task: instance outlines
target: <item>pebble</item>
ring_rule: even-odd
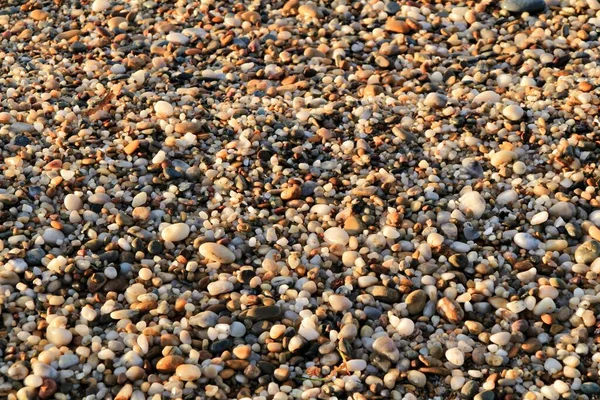
[[[204,243],[199,247],[199,252],[202,256],[211,261],[218,262],[224,264],[229,264],[235,261],[236,258],[233,252],[226,247],[220,244],[216,243]]]
[[[486,202],[482,195],[478,192],[474,191],[470,191],[462,195],[459,200],[460,205],[459,208],[461,211],[467,215],[471,214],[473,219],[480,219],[485,212],[486,208]]]
[[[538,249],[540,245],[540,241],[528,233],[520,232],[514,236],[513,240],[516,245],[526,250],[534,250]]]
[[[177,367],[175,373],[181,380],[186,381],[194,381],[198,380],[201,376],[201,371],[199,367],[195,365],[186,364],[182,364]]]
[[[520,106],[516,105],[508,105],[510,106],[506,106],[503,110],[503,115],[507,118],[512,121],[518,121],[522,119],[524,115],[524,111],[523,110]]]
[[[436,108],[442,108],[446,106],[447,102],[447,101],[446,97],[440,94],[436,93],[429,93],[426,97],[424,101],[424,104],[429,107]]]
[[[448,349],[445,353],[446,359],[453,364],[457,366],[461,366],[465,363],[465,359],[463,351],[458,348],[450,348],[452,349]]]
[[[381,336],[376,339],[373,343],[373,350],[377,353],[393,362],[398,362],[400,358],[400,353],[398,349],[392,339],[387,336]]]
[[[330,243],[335,244],[347,245],[349,241],[349,235],[344,229],[337,227],[333,227],[324,232],[324,236],[325,240]]]
[[[332,309],[337,312],[341,312],[349,310],[352,306],[352,302],[346,297],[339,295],[330,295],[329,298],[329,303]]]
[[[162,118],[166,118],[170,117],[174,114],[174,110],[173,106],[169,103],[165,101],[159,101],[154,105],[154,109],[158,117]]]
[[[11,399],[114,398],[120,400],[150,398],[272,399],[353,398],[570,399],[599,397],[597,319],[600,227],[597,126],[599,1],[520,0],[495,2],[326,2],[287,0],[267,8],[251,2],[232,4],[218,0],[178,2],[92,0],[63,7],[56,2],[10,2],[0,13],[3,44],[0,107],[0,147],[3,151],[0,192],[0,339],[2,343],[0,394]]]
[[[107,10],[111,7],[111,3],[110,0],[94,0],[94,1],[91,8],[93,12],[100,13]]]
[[[69,211],[78,211],[82,209],[83,207],[83,202],[80,197],[74,194],[67,194],[69,195],[65,196],[64,203],[65,208]]]
[[[188,237],[190,233],[190,229],[188,225],[184,223],[176,223],[171,225],[170,225],[162,230],[161,235],[162,239],[169,242],[178,242],[184,240]]]
[[[537,213],[531,218],[530,223],[532,225],[539,225],[543,224],[548,220],[549,216],[548,212],[544,211]]]
[[[413,321],[411,319],[407,318],[402,318],[396,327],[396,330],[399,335],[404,336],[409,336],[413,334],[415,330],[415,325]]]
[[[501,5],[502,9],[512,12],[538,12],[543,10],[546,8],[546,4],[544,0],[503,0]]]

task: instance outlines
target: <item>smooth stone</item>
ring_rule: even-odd
[[[147,200],[148,196],[147,193],[143,192],[139,192],[133,199],[131,204],[133,208],[138,207],[139,207],[145,204]]]
[[[421,313],[425,307],[428,299],[424,291],[419,289],[410,293],[407,297],[405,301],[407,305],[407,309],[410,315],[416,315]]]
[[[330,295],[328,299],[330,305],[333,310],[337,312],[346,311],[350,309],[352,305],[352,303],[347,297],[340,295]]]
[[[190,39],[186,36],[181,33],[177,32],[171,32],[166,36],[166,40],[172,43],[183,45],[185,45],[189,43]]]
[[[399,335],[404,336],[409,336],[413,334],[415,330],[415,325],[413,321],[411,319],[407,318],[402,318],[396,327],[396,331]]]
[[[537,213],[531,218],[530,223],[530,224],[534,226],[543,224],[547,221],[549,217],[549,213],[547,211],[543,211],[538,213]]]
[[[349,241],[349,234],[343,229],[339,227],[332,227],[327,229],[324,233],[324,237],[326,241],[330,243],[335,244],[347,245]]]
[[[482,92],[475,96],[473,100],[472,101],[473,104],[479,104],[484,103],[489,104],[498,103],[501,99],[499,94],[491,90],[487,90]]]
[[[497,168],[501,166],[509,163],[517,159],[517,155],[513,152],[508,150],[501,150],[491,155],[490,161],[493,166]]]
[[[217,296],[221,294],[232,292],[234,289],[234,284],[228,281],[223,280],[219,280],[219,281],[212,282],[208,284],[207,289],[210,295],[215,296]]]
[[[395,343],[390,337],[386,336],[382,336],[373,341],[373,350],[377,353],[387,358],[394,363],[400,361],[400,353]]]
[[[543,314],[548,314],[554,312],[556,309],[556,305],[553,299],[548,297],[542,299],[534,306],[533,310],[533,314],[539,316]]]
[[[162,373],[171,373],[175,372],[178,367],[184,363],[184,358],[180,356],[176,355],[169,355],[162,358],[157,362],[156,366],[156,370]]]
[[[161,235],[162,239],[169,242],[177,242],[185,239],[189,236],[190,232],[190,227],[185,223],[176,223],[167,227],[162,230]]]
[[[461,322],[464,317],[464,312],[460,305],[455,301],[444,297],[437,301],[436,308],[437,312],[445,319],[449,322],[453,324],[457,324]]]
[[[594,211],[593,211],[589,214],[588,218],[595,226],[600,228],[600,210],[596,210]]]
[[[77,211],[82,209],[83,207],[83,202],[80,197],[74,194],[69,194],[65,196],[64,203],[65,208],[69,211]]]
[[[574,258],[577,263],[589,265],[595,260],[600,257],[600,242],[595,240],[591,240],[584,243],[577,248],[574,255]]]
[[[394,304],[400,300],[400,293],[395,289],[384,286],[379,285],[377,286],[372,286],[366,289],[367,293],[372,295],[376,300],[386,303],[390,304]]]
[[[444,95],[437,93],[429,93],[426,97],[424,101],[424,105],[425,105],[432,108],[441,108],[445,107],[447,103],[447,99]]]
[[[576,216],[577,210],[575,205],[569,202],[558,202],[551,207],[548,211],[551,216],[556,217],[561,217],[565,222],[570,220]]]
[[[481,166],[480,162],[472,158],[465,158],[461,163],[462,165],[470,176],[475,178],[479,178],[483,177],[484,173],[483,167]]]
[[[201,377],[201,371],[199,367],[195,365],[187,364],[182,364],[177,367],[175,373],[181,380],[186,381],[195,381]]]
[[[470,212],[474,219],[480,219],[484,213],[486,208],[486,202],[482,195],[478,192],[474,191],[470,191],[462,195],[459,200],[460,205],[459,206],[460,211],[466,214]]]
[[[414,370],[410,370],[407,374],[407,378],[409,382],[415,386],[420,387],[425,387],[426,383],[427,383],[427,379],[425,374],[419,371]]]
[[[204,243],[199,247],[199,252],[202,256],[211,261],[218,262],[222,264],[229,264],[235,261],[235,254],[225,246],[217,243]]]
[[[504,0],[501,5],[502,9],[506,10],[510,12],[520,13],[525,12],[538,12],[543,10],[546,8],[546,4],[544,0]]]
[[[169,103],[161,100],[156,103],[155,102],[154,109],[158,117],[165,118],[171,117],[174,113],[174,109],[173,106]]]
[[[92,204],[100,205],[104,206],[105,204],[110,202],[111,200],[110,196],[105,193],[95,193],[88,197],[88,202]]]
[[[51,343],[57,346],[64,346],[70,343],[73,337],[72,333],[68,329],[57,327],[48,327],[46,334],[46,339]]]
[[[516,105],[510,105],[506,107],[505,107],[502,112],[505,117],[512,121],[520,121],[524,114],[524,111],[520,106]]]
[[[465,359],[463,351],[458,348],[450,348],[452,349],[448,349],[445,353],[446,359],[451,363],[457,366],[461,366],[465,363]]]
[[[509,189],[499,194],[496,199],[496,204],[497,204],[501,206],[505,206],[513,203],[517,201],[518,199],[518,193],[513,189]]]
[[[64,241],[65,237],[64,233],[54,228],[46,228],[42,236],[42,239],[43,237],[45,243],[50,245],[54,245],[58,244],[59,241]]]
[[[215,313],[211,311],[203,311],[191,317],[189,320],[190,325],[197,326],[201,328],[206,328],[213,327],[217,324],[219,316]]]
[[[513,240],[515,244],[522,248],[526,250],[535,250],[539,248],[541,242],[530,234],[523,232],[519,232],[514,236]]]
[[[310,3],[303,4],[298,7],[298,13],[300,16],[312,18],[322,18],[323,14],[321,10],[312,2]]]
[[[367,363],[365,360],[359,359],[351,359],[353,360],[348,360],[346,363],[347,370],[351,372],[358,371],[362,371],[367,368]]]
[[[99,13],[109,9],[111,6],[111,4],[109,0],[95,0],[92,4],[91,8],[93,12],[95,12]]]
[[[240,314],[240,318],[244,319],[245,318],[255,322],[259,321],[276,319],[282,316],[282,310],[279,306],[273,305],[271,306],[263,306],[255,307],[245,311]]]
[[[473,399],[476,400],[495,400],[496,398],[495,392],[491,390],[486,390],[475,395]]]
[[[509,343],[511,338],[511,334],[508,332],[500,332],[498,333],[492,334],[490,337],[490,341],[500,346],[504,346],[508,344]]]

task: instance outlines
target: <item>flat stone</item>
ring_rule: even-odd
[[[234,262],[236,257],[234,253],[226,247],[220,244],[216,243],[203,243],[199,249],[199,253],[204,257],[210,261],[218,262],[224,264],[228,264]]]
[[[263,306],[255,307],[245,311],[240,314],[240,318],[244,319],[248,319],[255,322],[259,321],[268,320],[272,320],[280,318],[282,314],[281,307],[273,305],[274,306]]]
[[[372,286],[366,289],[366,292],[370,294],[377,300],[386,303],[390,304],[397,303],[400,299],[400,293],[395,289],[384,286],[378,285],[380,286]]]
[[[546,8],[546,4],[544,0],[503,0],[501,4],[502,9],[506,10],[510,12],[520,13],[525,12],[538,12],[542,11]]]

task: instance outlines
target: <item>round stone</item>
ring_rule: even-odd
[[[425,374],[419,371],[414,370],[410,370],[407,374],[407,378],[410,383],[417,387],[425,387],[426,383],[427,383],[427,379]]]
[[[457,366],[461,366],[463,365],[465,360],[463,351],[458,348],[451,348],[446,351],[445,355],[448,361],[453,364]]]
[[[352,303],[347,297],[340,295],[338,295],[334,294],[329,296],[328,300],[331,307],[334,311],[338,312],[342,311],[346,311],[350,309],[352,305]]]
[[[415,330],[415,325],[413,321],[411,319],[407,318],[402,318],[396,328],[397,333],[402,336],[409,336],[413,334]]]
[[[159,101],[154,105],[154,109],[158,117],[165,118],[171,117],[174,113],[174,109],[172,105],[169,103],[163,100]]]
[[[69,194],[65,197],[64,204],[65,208],[69,211],[77,211],[83,208],[83,202],[80,197],[74,194]]]
[[[46,334],[46,339],[51,343],[57,346],[64,346],[70,343],[73,337],[72,333],[68,329],[57,327],[48,327]]]
[[[503,115],[508,119],[512,121],[517,121],[521,120],[524,114],[523,110],[520,106],[516,105],[509,105],[503,109]]]
[[[184,223],[176,223],[169,226],[162,230],[161,235],[162,239],[169,242],[176,242],[184,240],[188,237],[190,233],[190,229],[188,225]]]
[[[486,207],[486,202],[482,195],[478,192],[474,191],[470,191],[462,195],[459,200],[459,208],[462,212],[466,214],[471,214],[473,219],[477,219],[481,218],[485,211]]]
[[[343,229],[339,227],[331,227],[325,231],[324,236],[325,240],[329,243],[336,244],[347,245],[349,241],[349,234]]]
[[[187,364],[181,364],[176,369],[175,375],[184,381],[195,381],[201,377],[201,371],[199,367],[195,365]]]

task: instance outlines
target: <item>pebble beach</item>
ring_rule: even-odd
[[[288,1],[162,0],[4,0],[0,2],[0,398],[11,400],[153,400],[174,399],[197,400],[372,400],[600,400],[600,95],[600,0],[407,1],[355,0]]]

